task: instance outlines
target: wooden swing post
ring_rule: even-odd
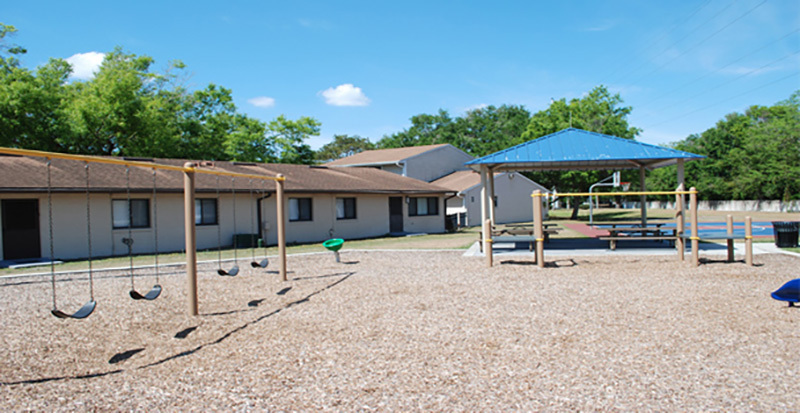
[[[184,165],[184,205],[185,227],[185,239],[187,282],[188,308],[189,315],[195,316],[199,314],[198,309],[198,291],[196,249],[195,206],[195,178],[194,163],[188,162]]]

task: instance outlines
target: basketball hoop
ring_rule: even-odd
[[[620,182],[620,186],[622,187],[622,190],[627,192],[628,191],[630,186],[630,182]]]

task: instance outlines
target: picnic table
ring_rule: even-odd
[[[615,251],[617,241],[666,240],[672,242],[677,239],[677,230],[674,228],[661,228],[666,222],[647,226],[635,225],[620,225],[617,223],[610,228],[597,228],[608,231],[610,235],[597,237],[600,239],[609,241],[609,248]]]
[[[529,251],[533,251],[533,246],[536,241],[535,230],[533,227],[513,226],[500,230],[493,230],[491,235],[493,243],[500,243],[504,242],[517,244],[527,242],[529,246]],[[551,223],[543,224],[543,227],[544,242],[548,242],[550,235],[558,233],[562,229],[553,227],[558,224]],[[481,232],[479,241],[482,252],[483,250],[483,244],[482,246],[483,237]]]

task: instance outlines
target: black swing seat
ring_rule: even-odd
[[[234,266],[231,270],[227,271],[226,271],[222,269],[218,269],[218,274],[222,276],[236,276],[239,272],[239,268],[238,266]]]
[[[130,295],[132,299],[139,300],[143,299],[148,300],[154,300],[159,296],[162,291],[162,287],[160,285],[156,284],[147,294],[143,295],[135,290],[130,290]]]
[[[253,261],[251,262],[251,266],[254,268],[265,268],[268,266],[269,262],[270,261],[266,258],[265,258],[259,262],[255,261]]]
[[[68,314],[56,309],[51,310],[51,313],[56,317],[64,319],[68,318],[77,319],[82,319],[88,317],[94,310],[96,306],[96,302],[92,300],[88,302],[76,312],[73,314]]]

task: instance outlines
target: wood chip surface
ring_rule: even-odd
[[[151,303],[128,298],[131,281],[126,273],[98,273],[94,278],[95,313],[85,320],[61,320],[50,315],[52,304],[50,277],[0,278],[0,408],[4,411],[160,411],[188,410],[351,411],[525,411],[556,410],[800,411],[800,310],[769,298],[769,293],[799,275],[800,259],[784,255],[758,255],[755,268],[740,262],[709,261],[697,268],[677,263],[674,257],[603,256],[560,258],[541,270],[525,257],[497,261],[494,268],[485,268],[484,259],[463,257],[461,252],[344,252],[338,265],[330,253],[288,257],[289,281],[281,282],[274,268],[253,269],[243,260],[239,277],[219,277],[214,266],[201,267],[199,286],[201,316],[187,316],[186,275],[173,268],[160,277],[163,295]],[[59,276],[56,288],[59,308],[73,312],[90,298],[87,276]],[[155,282],[152,273],[141,270],[135,279],[136,289],[145,294]]]

